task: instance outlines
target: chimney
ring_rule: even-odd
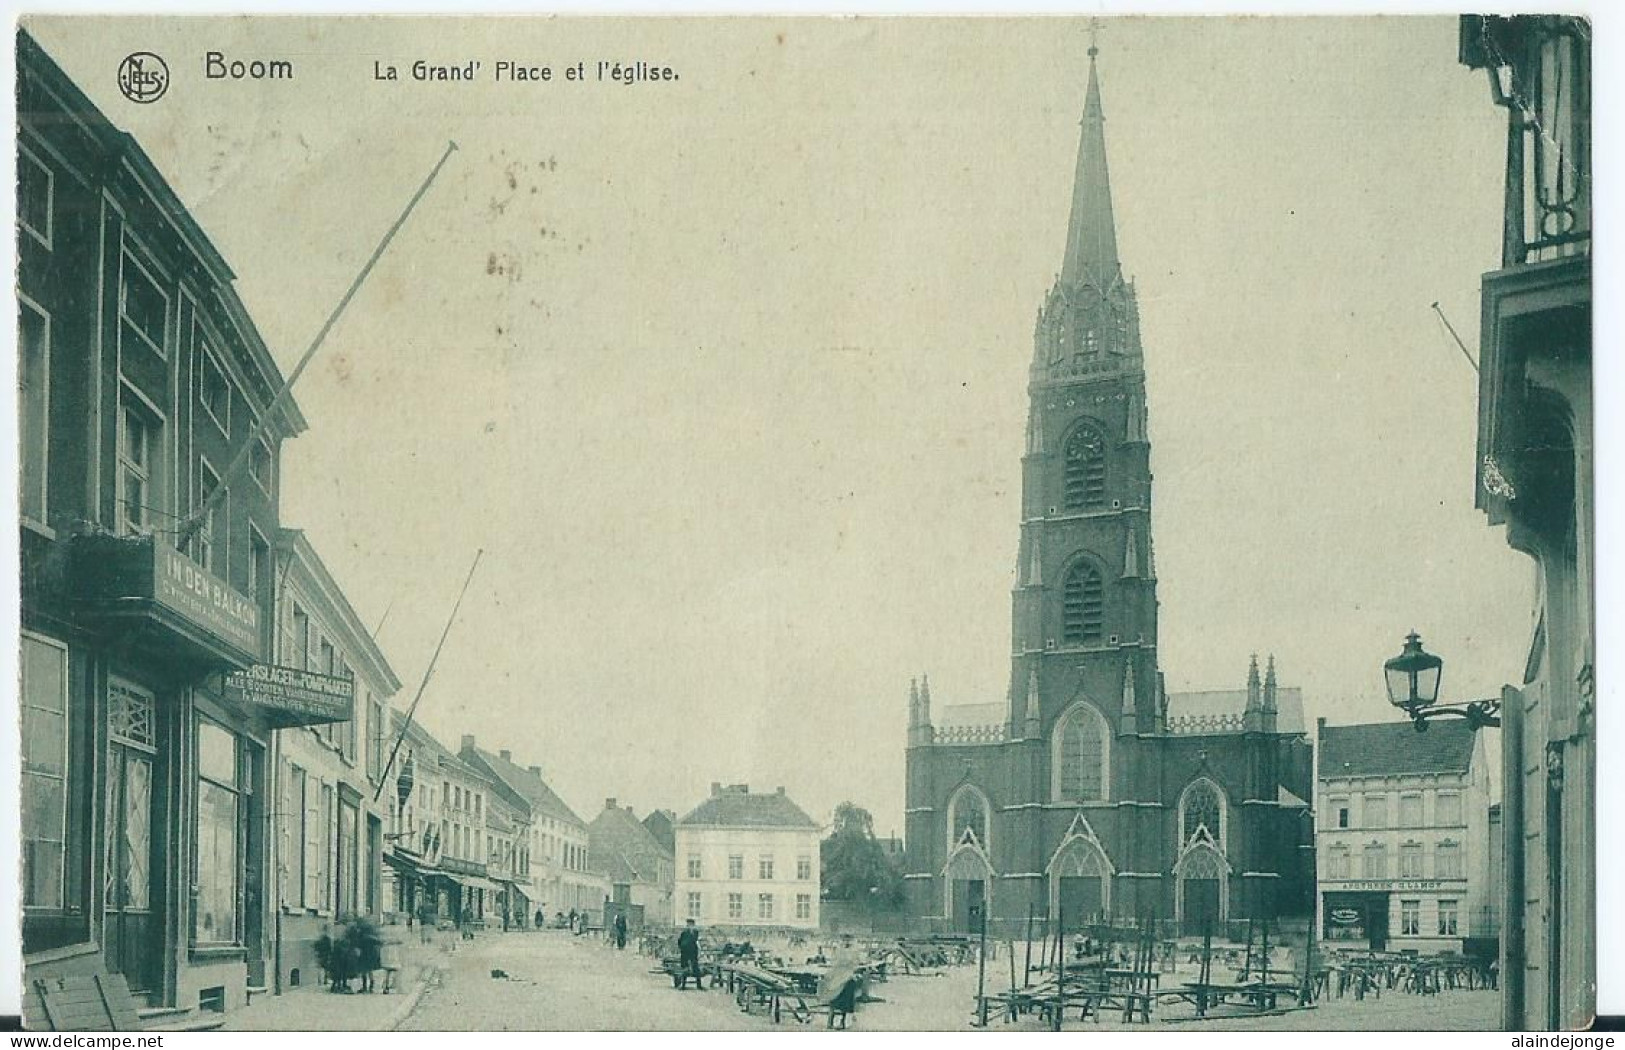
[[[511,750],[504,749],[499,751],[500,758],[505,761],[512,761],[512,755]]]
[[[785,795],[785,787],[781,785],[776,788],[776,794],[780,796]]]
[[[711,782],[711,794],[713,797],[721,795],[722,791],[722,786],[720,782]]]
[[[540,780],[542,777],[542,771],[540,766],[536,765],[528,766],[528,771],[534,776]]]
[[[464,734],[461,738],[461,751],[469,751],[475,749],[476,745],[476,737],[472,734]]]
[[[608,797],[605,799],[604,808],[607,810],[615,810],[617,807],[617,799],[614,797]]]

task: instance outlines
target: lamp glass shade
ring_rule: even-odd
[[[1394,706],[1409,709],[1429,706],[1436,701],[1443,662],[1438,656],[1425,652],[1418,635],[1412,632],[1407,638],[1400,655],[1385,662],[1384,671],[1390,701]]]

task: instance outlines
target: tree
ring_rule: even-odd
[[[902,879],[887,858],[884,850],[874,836],[872,816],[868,811],[851,802],[843,802],[836,808],[831,833],[821,844],[820,854],[822,885],[825,898],[830,900],[864,902],[887,909],[899,907],[904,899]]]

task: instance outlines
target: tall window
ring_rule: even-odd
[[[1399,819],[1399,826],[1404,827],[1420,827],[1423,822],[1423,802],[1421,794],[1404,794],[1400,796]]]
[[[772,920],[774,916],[774,895],[770,893],[760,893],[758,897],[758,920]]]
[[[691,891],[687,893],[687,906],[686,917],[698,920],[702,915],[702,896],[701,892]]]
[[[130,336],[131,340],[121,340],[121,345],[142,345],[161,357],[166,355],[166,326],[168,310],[168,299],[153,276],[128,251],[122,256],[120,303],[121,332]]]
[[[1205,828],[1209,836],[1223,849],[1224,818],[1223,813],[1224,802],[1216,786],[1210,780],[1198,779],[1190,784],[1181,797],[1180,804],[1181,821],[1180,826],[1180,844],[1189,843],[1201,828]]]
[[[261,489],[268,494],[272,494],[274,490],[274,466],[270,446],[262,439],[256,443],[250,454],[250,475]]]
[[[795,916],[797,919],[806,920],[811,918],[811,908],[812,896],[809,894],[797,894],[795,907],[796,909]]]
[[[1066,645],[1097,645],[1103,640],[1104,604],[1104,582],[1100,572],[1088,561],[1079,561],[1067,572],[1062,589],[1062,637]]]
[[[1438,903],[1438,936],[1454,937],[1459,935],[1459,903],[1455,900],[1440,899]]]
[[[688,879],[701,879],[703,870],[701,854],[696,853],[689,853],[686,858],[687,862],[686,870]]]
[[[306,775],[304,769],[297,765],[289,764],[282,805],[283,817],[283,840],[286,844],[283,862],[286,875],[283,885],[287,887],[285,903],[302,908],[306,903],[306,842],[307,836]]]
[[[237,938],[238,836],[240,794],[238,740],[232,733],[215,723],[199,717],[197,724],[198,779],[196,896],[193,917],[193,941],[200,943],[234,943]]]
[[[1363,849],[1363,858],[1362,877],[1368,879],[1384,879],[1388,877],[1385,846],[1379,843],[1370,843]]]
[[[52,245],[54,173],[26,148],[20,147],[17,154],[18,202],[18,225],[48,248]]]
[[[1381,794],[1365,795],[1363,801],[1363,827],[1367,828],[1378,829],[1386,828],[1388,824],[1388,799],[1386,795]]]
[[[759,857],[759,873],[758,878],[762,881],[771,881],[774,877],[774,857],[770,854],[764,854]]]
[[[224,526],[229,519],[228,494],[222,493],[216,500],[215,493],[220,487],[220,479],[206,461],[199,461],[198,473],[196,510],[210,506],[194,537],[194,561],[223,579],[226,574],[226,561],[227,539]]]
[[[1439,843],[1435,850],[1435,877],[1442,879],[1463,877],[1463,863],[1460,845],[1453,841],[1447,840]]]
[[[1420,934],[1420,900],[1401,900],[1401,935],[1416,936]]]
[[[1085,424],[1074,429],[1064,448],[1064,495],[1066,507],[1070,510],[1089,510],[1104,506],[1106,501],[1106,467],[1105,444],[1100,432]]]
[[[201,344],[198,358],[199,378],[198,387],[200,401],[206,413],[225,434],[230,435],[231,388],[223,369],[208,344]]]
[[[368,776],[375,780],[381,776],[385,760],[384,749],[385,726],[384,721],[384,705],[368,691],[366,695],[366,707],[368,714],[367,767]]]
[[[20,490],[20,511],[23,517],[44,524],[47,520],[47,492],[50,336],[49,317],[27,301],[19,301],[18,423]]]
[[[727,897],[727,913],[729,919],[737,920],[743,918],[743,894],[739,893],[729,893]]]
[[[807,881],[811,879],[812,875],[812,861],[810,856],[803,855],[797,858],[797,879],[801,881]]]
[[[1055,795],[1058,801],[1098,801],[1106,798],[1108,784],[1109,736],[1107,722],[1090,703],[1078,703],[1056,729],[1054,756],[1055,770]]]
[[[1349,848],[1344,845],[1332,845],[1328,851],[1328,878],[1335,879],[1351,879],[1351,856]]]
[[[21,651],[22,768],[21,828],[23,906],[56,909],[64,907],[65,850],[67,819],[68,678],[66,646],[24,633]]]
[[[117,501],[117,515],[121,532],[127,535],[150,532],[152,519],[151,515],[156,499],[154,495],[153,460],[157,427],[147,416],[134,407],[126,405],[122,410],[119,440],[119,463]]]
[[[1423,852],[1420,843],[1408,842],[1401,845],[1399,853],[1399,877],[1417,879],[1423,876]]]
[[[1349,828],[1351,824],[1351,817],[1349,799],[1331,799],[1331,803],[1334,813],[1334,825],[1339,828]]]
[[[309,656],[310,648],[310,623],[308,614],[295,602],[292,606],[292,627],[290,644],[292,651],[289,655],[289,661],[292,666],[307,670],[311,669]]]
[[[968,786],[959,790],[953,798],[950,816],[950,836],[949,849],[959,842],[967,830],[971,832],[979,843],[985,847],[989,845],[988,825],[989,819],[986,803],[980,792]]]
[[[728,876],[730,880],[739,880],[743,878],[743,868],[744,860],[742,855],[738,854],[729,855],[728,862]]]
[[[1434,823],[1439,826],[1448,826],[1461,825],[1462,819],[1461,794],[1453,792],[1441,792],[1436,796],[1435,805],[1436,818]]]
[[[271,588],[271,562],[269,546],[259,533],[251,527],[249,541],[249,552],[248,595],[257,602],[262,595],[268,595]]]

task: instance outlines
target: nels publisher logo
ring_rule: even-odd
[[[167,65],[161,57],[151,52],[134,52],[124,58],[120,64],[117,76],[119,89],[126,98],[133,102],[144,104],[155,102],[165,94],[169,86],[170,74]]]

